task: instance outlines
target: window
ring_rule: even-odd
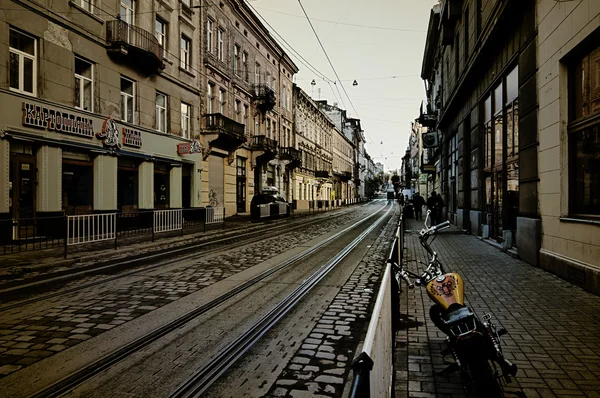
[[[242,55],[242,64],[244,80],[247,82],[248,82],[249,78],[248,61],[247,63],[248,55],[246,52],[243,52]]]
[[[571,96],[570,107],[570,118],[568,126],[570,174],[569,178],[570,190],[569,208],[571,214],[600,216],[600,59],[600,45],[583,55],[569,66],[569,91]]]
[[[191,5],[190,3],[190,0],[180,0],[182,4],[188,7],[189,9]]]
[[[212,53],[214,48],[213,39],[213,21],[209,19],[207,20],[206,31],[206,40],[207,48],[210,53]]]
[[[135,8],[135,4],[134,0],[121,0],[120,14],[121,20],[125,22],[130,25],[134,25]]]
[[[74,95],[76,108],[92,112],[93,110],[93,65],[90,63],[80,58],[75,57],[75,91]]]
[[[10,89],[32,95],[36,95],[36,81],[37,69],[36,39],[28,35],[24,34],[10,28],[9,43],[10,41]]]
[[[258,63],[256,63],[255,68],[255,84],[260,84],[260,64]]]
[[[155,34],[159,44],[161,47],[166,48],[167,41],[166,28],[166,23],[161,19],[157,17],[156,19],[155,28]]]
[[[242,120],[241,122],[246,125],[248,124],[247,121],[248,116],[249,112],[249,108],[248,105],[244,105],[243,107]]]
[[[81,7],[82,8],[90,13],[93,13],[94,4],[94,0],[79,0],[78,2]]]
[[[235,120],[238,122],[241,122],[240,116],[241,108],[241,103],[239,100],[235,100],[234,105]]]
[[[135,82],[131,80],[121,76],[121,120],[130,123],[134,123],[135,99]]]
[[[180,67],[185,70],[189,71],[190,67],[190,51],[191,43],[190,39],[183,35],[181,37],[180,66]]]
[[[214,84],[210,83],[209,82],[207,89],[207,114],[212,114],[213,112],[214,92]]]
[[[191,130],[190,122],[191,118],[191,106],[183,102],[181,104],[181,136],[184,138],[189,139]]]
[[[267,87],[271,88],[271,81],[270,74],[271,73],[267,72],[266,71],[265,82],[267,86]]]
[[[225,110],[226,98],[226,94],[225,90],[221,89],[219,91],[219,113],[223,114],[221,115],[226,115]]]
[[[470,16],[469,11],[469,7],[466,7],[465,11],[464,20],[464,64],[466,65],[468,60],[469,52],[469,33],[470,35],[469,28],[469,20]]]
[[[492,133],[492,102],[491,95],[485,100],[484,107],[484,121],[485,125],[484,136],[484,167],[487,168],[491,167],[492,163],[492,141],[491,137]]]
[[[167,119],[167,95],[157,92],[156,95],[156,130],[161,132],[166,133]]]
[[[502,164],[504,160],[503,157],[503,117],[502,110],[503,106],[502,95],[503,88],[501,83],[494,91],[494,105],[493,103],[494,111],[494,156],[493,163],[498,166]]]
[[[221,29],[218,29],[218,40],[217,45],[218,43],[217,52],[217,56],[220,61],[224,61],[224,36],[225,32]]]
[[[234,45],[234,73],[237,75],[239,75],[240,69],[240,46],[238,45]]]

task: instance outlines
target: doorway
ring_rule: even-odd
[[[10,158],[10,163],[9,202],[9,210],[12,215],[13,219],[22,220],[13,230],[13,239],[24,239],[36,236],[36,231],[34,219],[36,215],[36,158],[33,154],[33,149],[30,147],[22,153],[11,153]]]
[[[238,213],[245,213],[246,211],[246,158],[236,157],[236,205]]]

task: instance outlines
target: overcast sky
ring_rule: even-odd
[[[340,107],[346,109],[351,117],[359,117],[367,139],[367,152],[378,161],[383,162],[386,168],[400,168],[402,156],[407,147],[411,121],[418,117],[420,102],[425,97],[424,86],[420,74],[427,27],[431,8],[438,0],[301,0],[351,101],[347,99],[339,82],[335,85],[326,81],[302,62],[276,34],[281,35],[289,45],[319,72],[332,81],[338,81],[303,12],[298,0],[249,0],[249,5],[272,26],[272,34],[289,54],[300,69],[295,82],[314,99],[327,99],[330,103],[337,102]],[[354,79],[358,82],[358,86],[353,86]],[[310,85],[313,78],[317,84]]]

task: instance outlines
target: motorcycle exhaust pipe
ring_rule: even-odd
[[[518,369],[517,365],[508,360],[504,358],[503,357],[501,361],[501,365],[502,367],[504,372],[512,376],[516,376]]]

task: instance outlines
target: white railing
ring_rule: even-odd
[[[260,212],[260,218],[266,218],[270,217],[270,205],[268,204],[260,204],[262,205],[258,205]]]
[[[279,213],[277,213],[281,216],[282,215],[286,215],[287,213],[287,207],[288,207],[287,203],[283,203],[279,202],[281,203],[278,203],[279,210],[278,208]]]
[[[174,209],[170,210],[154,210],[153,229],[153,233],[158,233],[178,230],[182,230],[183,222],[182,209]]]
[[[206,224],[222,223],[224,222],[225,214],[225,208],[223,207],[207,207],[206,210]]]
[[[116,239],[116,213],[109,213],[105,214],[79,215],[67,217],[67,226],[66,245],[68,246],[108,240],[112,240]]]

